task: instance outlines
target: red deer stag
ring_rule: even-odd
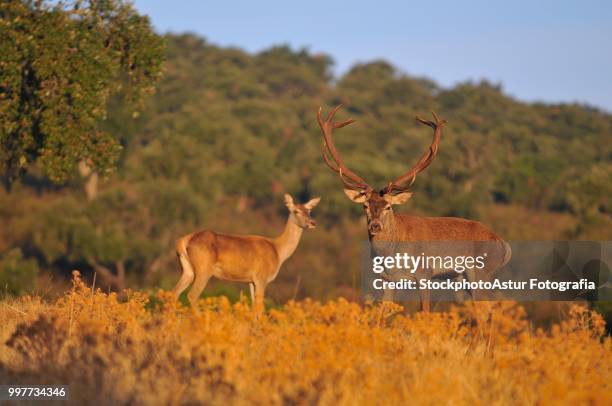
[[[367,220],[369,238],[373,252],[377,255],[385,255],[377,250],[377,245],[380,247],[387,243],[439,241],[486,241],[494,243],[495,252],[488,254],[488,268],[491,264],[496,270],[510,260],[510,246],[506,243],[494,232],[479,222],[453,217],[419,217],[406,214],[395,214],[391,206],[406,203],[412,196],[410,189],[417,174],[429,166],[437,154],[443,128],[446,122],[433,113],[434,122],[415,117],[417,121],[433,129],[433,141],[428,149],[412,168],[382,189],[377,191],[367,184],[364,179],[346,166],[336,148],[332,139],[332,131],[346,126],[356,121],[351,119],[340,122],[334,122],[334,116],[343,105],[339,105],[330,112],[323,121],[320,107],[316,116],[323,135],[322,153],[325,163],[338,174],[344,186],[344,192],[352,202],[363,204]],[[420,289],[419,294],[421,310],[429,312],[430,302],[430,292]],[[385,292],[385,298],[389,299],[388,292]]]
[[[293,254],[297,247],[304,229],[312,229],[317,225],[310,215],[311,210],[319,203],[320,197],[314,198],[304,204],[295,204],[291,196],[285,193],[285,203],[289,211],[288,219],[284,230],[280,236],[273,238],[251,235],[228,235],[206,230],[188,234],[177,241],[176,248],[182,271],[182,276],[173,290],[173,294],[177,297],[193,282],[188,298],[191,304],[194,305],[205,287],[211,276],[230,281],[246,282],[250,284],[253,309],[258,317],[263,311],[263,302],[266,286],[275,279],[283,263]]]

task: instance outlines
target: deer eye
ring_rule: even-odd
[[[388,206],[384,209],[387,210],[391,210],[391,206]]]

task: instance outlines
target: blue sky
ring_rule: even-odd
[[[526,1],[522,0],[500,1],[322,1],[318,0],[296,1],[257,1],[135,0],[135,6],[140,12],[148,14],[159,32],[194,32],[219,45],[232,45],[254,52],[279,44],[289,44],[295,48],[306,47],[312,51],[329,53],[336,62],[336,73],[342,74],[354,63],[384,58],[406,73],[418,76],[426,76],[447,87],[466,80],[486,79],[502,85],[505,92],[521,100],[555,102],[582,102],[612,111],[612,1]]]

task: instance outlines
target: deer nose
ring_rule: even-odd
[[[369,230],[372,235],[374,235],[382,231],[383,227],[381,222],[378,220],[373,220],[369,225]]]
[[[308,223],[308,228],[315,228],[316,226],[316,221],[311,219],[310,219]]]

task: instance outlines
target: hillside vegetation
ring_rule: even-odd
[[[333,78],[331,57],[281,46],[252,55],[236,48],[221,48],[193,35],[168,35],[163,76],[155,93],[137,113],[118,96],[110,98],[107,119],[99,123],[99,129],[118,138],[122,148],[116,172],[104,180],[85,168],[63,184],[50,184],[36,164],[10,191],[0,190],[0,283],[5,292],[20,293],[34,290],[43,295],[53,291],[54,281],[67,281],[72,269],[80,269],[90,280],[95,271],[98,285],[113,289],[128,287],[170,288],[179,276],[173,249],[175,238],[197,229],[208,228],[218,231],[278,235],[286,219],[281,195],[287,190],[300,200],[320,194],[322,201],[315,211],[319,227],[308,232],[293,258],[286,265],[269,293],[276,303],[303,297],[325,299],[340,295],[354,299],[358,288],[361,244],[367,237],[360,208],[344,197],[338,177],[325,166],[320,155],[321,139],[314,115],[318,107],[346,104],[339,116],[356,118],[358,122],[337,132],[336,143],[348,164],[378,188],[405,171],[429,145],[431,132],[414,122],[414,115],[427,116],[432,109],[448,121],[436,161],[415,180],[413,200],[398,210],[429,215],[451,215],[483,220],[506,239],[611,239],[612,115],[587,106],[518,102],[504,93],[501,86],[484,81],[442,88],[432,81],[404,74],[383,60],[356,65],[340,77]],[[214,284],[206,292],[224,292],[237,299],[236,288]],[[35,286],[35,274],[44,278]]]

